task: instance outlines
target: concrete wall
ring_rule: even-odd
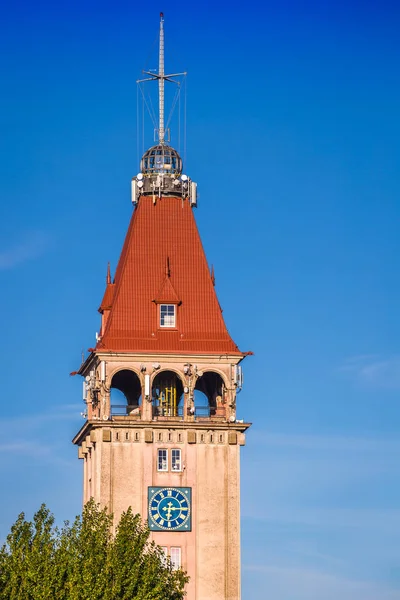
[[[184,428],[174,429],[159,426],[147,427],[134,424],[130,426],[109,428],[100,424],[90,435],[93,441],[84,451],[84,499],[85,503],[91,496],[103,506],[107,506],[118,521],[121,513],[131,506],[134,513],[139,513],[147,520],[147,487],[157,486],[192,487],[192,532],[151,532],[151,538],[161,546],[179,546],[182,550],[182,567],[187,570],[191,579],[187,587],[187,600],[240,600],[240,562],[239,451],[244,435],[240,433],[231,438],[232,431],[227,428],[209,429],[191,424],[191,431],[195,431],[196,443],[188,443],[188,433]],[[180,448],[182,452],[182,462],[185,467],[181,472],[157,472],[157,452],[158,448]],[[145,431],[152,433],[153,442],[145,442]],[[178,432],[182,441],[178,443]],[[163,439],[159,441],[160,432]]]

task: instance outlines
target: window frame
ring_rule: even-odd
[[[165,568],[168,564],[168,558],[169,556],[168,551],[168,547],[166,546],[161,546],[161,550],[162,550],[165,556],[163,557],[161,557],[163,562],[163,566],[164,564]]]
[[[168,448],[158,448],[157,451],[157,472],[160,472],[165,473],[169,472]],[[165,464],[166,468],[160,468],[160,463],[161,461],[161,466],[164,461],[162,457],[160,459],[161,453],[165,453],[166,461],[165,459]]]
[[[171,472],[182,472],[182,452],[180,448],[171,448]],[[179,461],[179,468],[174,468],[174,462]],[[178,453],[177,454],[179,458],[175,458],[175,461],[174,460],[174,453]]]
[[[177,305],[172,303],[164,303],[159,305],[159,327],[163,329],[176,329],[177,315]],[[167,318],[168,320],[173,316],[173,324],[163,324],[163,319]],[[173,315],[172,315],[168,314],[168,309],[173,308]],[[167,310],[165,315],[162,314],[164,306]]]
[[[182,565],[182,548],[177,546],[171,546],[169,552],[171,563],[173,570],[177,570],[181,569]],[[178,561],[175,557],[173,559],[173,553],[175,554],[176,551]]]

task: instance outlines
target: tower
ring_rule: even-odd
[[[116,520],[129,506],[148,521],[152,539],[170,555],[173,562],[188,571],[190,581],[187,587],[187,600],[240,600],[240,482],[239,453],[249,424],[236,420],[236,398],[242,383],[241,362],[246,353],[240,352],[227,331],[214,287],[214,274],[209,270],[193,214],[197,193],[196,184],[182,172],[182,161],[177,151],[168,144],[164,123],[164,83],[176,76],[164,74],[164,28],[161,14],[159,72],[147,74],[159,84],[159,116],[158,143],[143,154],[139,173],[132,181],[132,199],[135,206],[114,277],[107,271],[105,292],[100,307],[101,327],[96,344],[77,372],[84,377],[84,397],[87,407],[87,420],[74,439],[84,466],[84,503],[92,497],[112,512]]]

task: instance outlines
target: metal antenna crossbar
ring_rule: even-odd
[[[158,135],[160,144],[165,144],[165,125],[164,120],[165,104],[164,89],[165,81],[176,83],[179,87],[180,82],[173,79],[174,77],[187,76],[187,72],[169,74],[165,75],[164,62],[164,16],[162,12],[160,15],[159,51],[159,73],[153,73],[149,71],[143,71],[143,73],[149,75],[149,78],[142,79],[137,81],[138,84],[149,81],[158,80],[159,86],[159,124]]]

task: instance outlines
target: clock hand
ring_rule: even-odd
[[[171,501],[167,504],[168,505],[163,507],[163,510],[166,511],[166,515],[165,515],[168,521],[170,519],[172,515],[172,511],[177,511],[175,510],[183,511],[188,510],[187,506],[186,508],[180,506],[178,507],[174,507]]]
[[[166,511],[166,515],[165,515],[168,521],[171,517],[172,513],[173,510],[177,510],[177,508],[173,507],[172,501],[167,504],[168,505],[163,507],[163,510]]]

